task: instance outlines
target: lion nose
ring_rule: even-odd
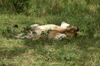
[[[76,31],[79,31],[79,27],[78,26]]]

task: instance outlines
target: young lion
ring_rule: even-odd
[[[14,37],[19,38],[23,38],[36,39],[37,37],[37,39],[41,37],[44,38],[50,39],[53,38],[54,40],[59,39],[60,40],[64,39],[68,39],[67,36],[69,36],[65,34],[66,30],[68,32],[73,32],[77,33],[75,31],[79,30],[78,29],[78,27],[71,26],[68,24],[64,22],[62,22],[61,26],[56,25],[52,24],[43,25],[39,26],[40,25],[36,24],[30,26],[33,30],[34,31],[37,33],[34,35],[33,36],[32,32],[28,33],[28,35],[22,36],[23,34],[22,33]],[[45,32],[50,29],[51,30],[49,34],[44,37],[45,36],[41,36],[41,34],[43,31]],[[73,35],[74,35],[74,34],[73,33]]]
[[[41,32],[42,31],[49,30],[49,29],[59,31],[57,32],[63,33],[67,32],[67,34],[66,35],[70,37],[76,37],[77,35],[78,30],[79,32],[79,28],[77,27],[71,26],[70,24],[63,22],[62,21],[61,26],[59,26],[52,24],[43,25],[39,26],[38,24],[34,24],[30,26],[31,28],[39,34],[41,34]],[[41,30],[41,31],[40,31],[40,30]]]

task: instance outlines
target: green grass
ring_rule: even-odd
[[[39,1],[41,0],[34,1],[36,0],[30,0],[28,9],[25,13],[24,8],[21,10],[23,11],[19,10],[19,6],[22,7],[21,5],[17,6],[17,12],[12,10],[8,7],[5,6],[8,4],[4,4],[2,5],[6,7],[3,9],[5,9],[9,8],[10,9],[8,13],[4,12],[8,10],[1,11],[2,8],[0,10],[1,15],[0,16],[0,66],[99,66],[100,64],[100,5],[99,0],[82,0],[80,3],[80,0],[68,0],[70,1],[64,0],[47,0],[49,1],[43,0]],[[15,31],[19,33],[20,33],[21,29],[23,29],[23,27],[29,26],[29,25],[37,23],[41,25],[44,24],[55,24],[60,25],[62,21],[64,21],[72,25],[77,26],[80,28],[80,32],[78,32],[78,36],[69,40],[57,41],[59,40],[52,41],[54,40],[38,40],[34,41],[27,39],[16,39],[11,37],[10,34],[12,32],[6,33],[13,25],[17,24],[19,28],[16,28]],[[3,2],[8,0],[2,0]],[[12,2],[8,3],[11,4]],[[25,0],[26,2],[28,1],[26,0]],[[9,6],[12,7],[12,5]],[[36,4],[31,4],[34,3]],[[1,1],[0,3],[1,4]],[[0,6],[1,7],[3,6]],[[19,12],[21,13],[18,13]]]
[[[38,66],[42,65],[45,66],[49,65],[50,66],[57,66],[55,65],[62,66],[66,65],[71,66],[88,66],[86,65],[95,66],[99,66],[100,62],[100,47],[99,43],[100,43],[99,33],[98,32],[93,35],[97,35],[98,36],[93,36],[90,38],[91,35],[85,34],[87,32],[84,32],[84,31],[89,29],[90,28],[86,28],[85,30],[85,26],[80,27],[80,29],[84,28],[84,30],[83,32],[81,29],[77,38],[72,38],[72,39],[67,41],[65,40],[61,41],[43,40],[44,41],[39,40],[33,41],[26,39],[23,40],[21,39],[8,38],[2,36],[4,35],[0,35],[1,36],[0,41],[0,65],[3,66],[3,65],[8,66],[22,66],[22,65],[26,66],[30,66],[34,65]],[[1,15],[0,18],[1,16],[0,20],[2,20],[0,24],[0,33],[2,33],[2,31],[6,30],[7,26],[8,26],[12,27],[14,24],[18,24],[19,26],[18,30],[16,27],[16,30],[20,32],[21,29],[26,26],[32,24],[36,23],[36,22],[40,24],[44,24],[49,21],[48,19],[44,18],[41,19],[41,18],[26,17],[25,15]],[[74,22],[73,24],[75,24]],[[7,22],[8,21],[10,22]]]

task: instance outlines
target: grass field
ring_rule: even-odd
[[[77,0],[69,0],[71,1],[63,0],[47,0],[49,1],[43,0],[36,0],[38,1],[32,0],[34,1],[30,0],[29,6],[30,5],[32,6],[30,7],[25,11],[25,8],[22,9],[22,11],[18,9],[19,10],[13,10],[13,7],[11,4],[11,1],[8,5],[11,5],[10,8],[9,11],[5,10],[9,8],[10,7],[5,7],[8,6],[2,3],[5,3],[2,1],[8,1],[6,0],[1,0],[2,4],[1,2],[0,5],[1,5],[5,6],[4,11],[3,12],[1,8],[0,11],[0,66],[99,66],[100,64],[100,5],[99,0],[81,0],[83,1]],[[72,25],[77,26],[80,28],[80,32],[78,32],[78,36],[67,41],[65,40],[61,41],[55,40],[56,41],[50,40],[38,40],[34,41],[26,39],[16,39],[14,38],[9,36],[9,33],[3,33],[5,30],[5,32],[15,24],[16,24],[20,27],[15,29],[19,34],[20,32],[20,30],[29,25],[37,23],[41,25],[44,24],[55,24],[60,25],[62,21],[64,21]],[[35,6],[31,4],[35,2]],[[24,0],[27,1],[29,0]],[[38,6],[36,5],[39,4]],[[25,5],[27,5],[26,3]],[[17,6],[16,8],[18,8]],[[48,6],[45,6],[46,5]]]

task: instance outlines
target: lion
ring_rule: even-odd
[[[65,22],[62,22],[60,26],[52,24],[41,25],[41,26],[37,24],[34,24],[30,26],[31,28],[39,34],[41,34],[41,31],[39,33],[38,30],[46,31],[44,30],[50,30],[48,29],[59,31],[57,32],[63,33],[67,32],[67,34],[66,35],[72,38],[72,37],[76,37],[78,34],[76,33],[80,30],[78,29],[80,28],[72,26],[69,24]]]
[[[66,35],[66,34],[58,32],[60,31],[52,30],[48,31],[50,30],[45,31],[37,30],[35,31],[36,33],[34,35],[32,31],[31,30],[28,34],[24,36],[23,37],[24,33],[19,34],[16,36],[13,37],[18,38],[23,38],[21,39],[25,38],[32,39],[32,40],[36,40],[37,39],[38,40],[39,39],[43,40],[41,39],[47,39],[60,40],[66,39],[67,40],[68,39]],[[49,33],[46,32],[50,31],[49,32]],[[43,35],[41,34],[44,33]]]
[[[40,39],[38,38],[42,37],[42,40],[44,38],[58,40],[59,39],[60,40],[64,39],[68,39],[68,36],[72,36],[70,37],[76,36],[77,33],[75,32],[79,30],[79,28],[77,27],[71,26],[71,25],[64,22],[62,22],[61,26],[55,25],[56,24],[51,24],[41,25],[41,26],[37,24],[34,24],[30,26],[32,29],[33,30],[29,32],[31,33],[26,34],[28,35],[22,36],[24,34],[22,33],[14,37],[19,38],[23,38],[36,39]],[[41,36],[41,33],[44,31],[46,34],[46,30],[47,31],[50,30],[52,31],[48,32],[50,33],[45,36]],[[36,32],[35,36],[34,34],[33,36],[32,31]],[[66,30],[68,32],[69,33],[65,34]]]

